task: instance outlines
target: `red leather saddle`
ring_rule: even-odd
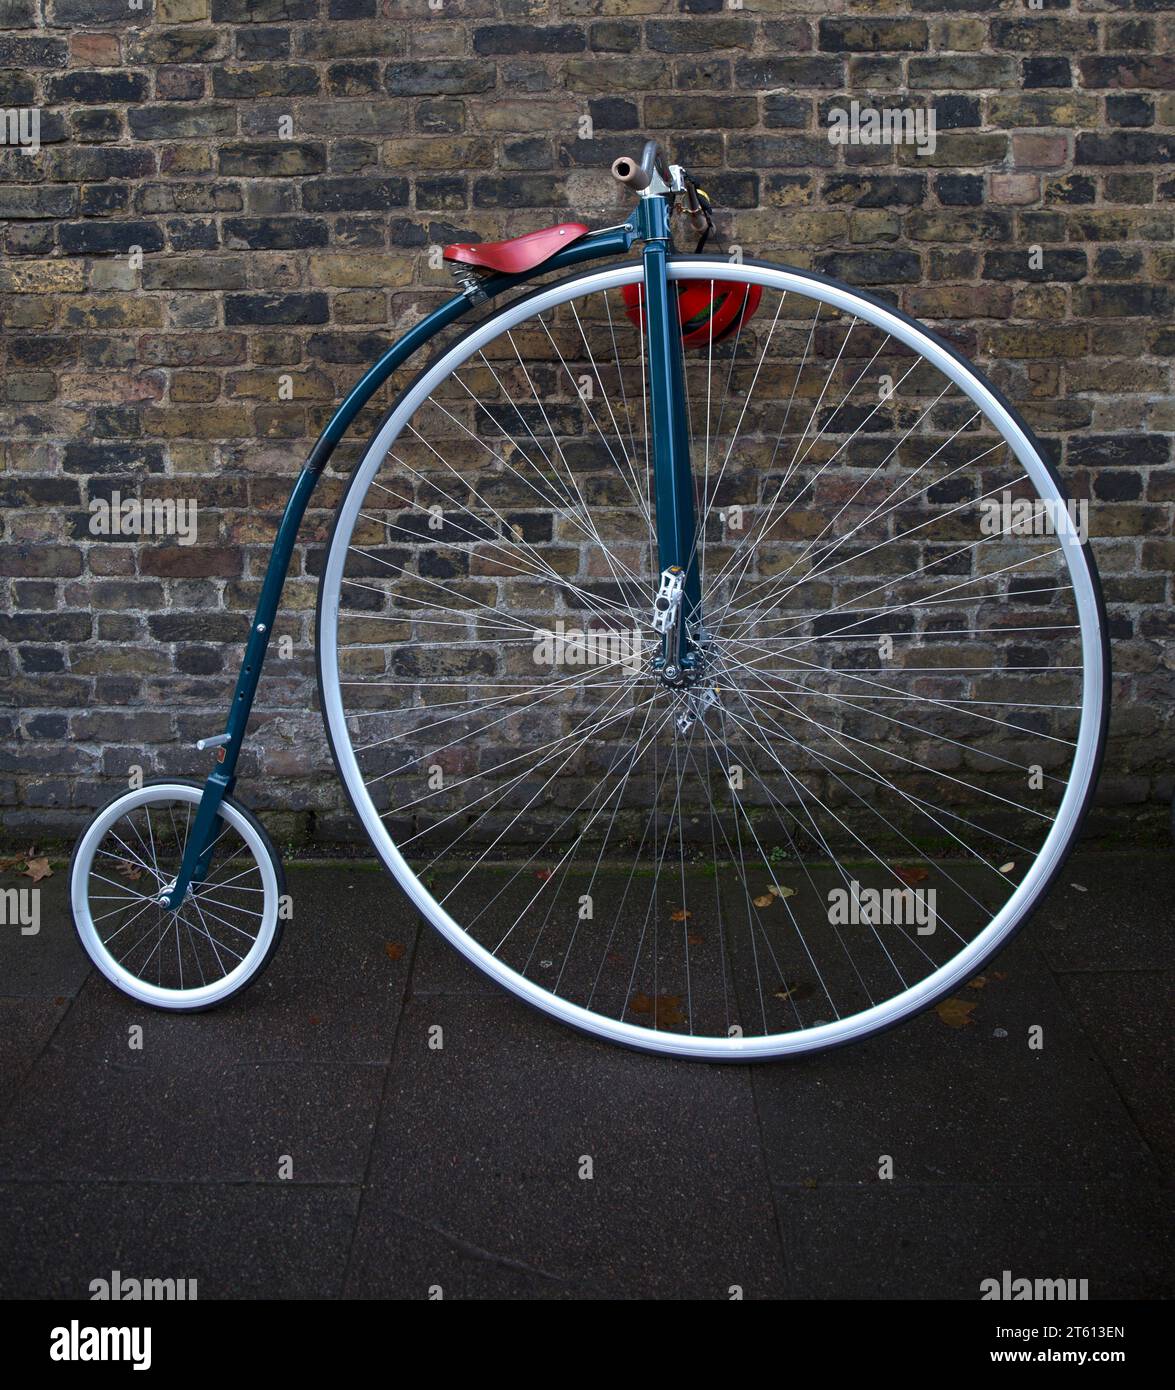
[[[535,231],[505,241],[474,244],[454,244],[444,247],[443,256],[445,260],[455,261],[501,273],[512,274],[524,273],[536,267],[566,246],[574,243],[589,231],[588,225],[578,223],[566,223]]]

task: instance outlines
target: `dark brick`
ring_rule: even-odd
[[[293,217],[269,218],[227,218],[223,223],[225,246],[269,250],[307,248],[327,245],[329,238],[329,225],[320,219]]]
[[[306,211],[326,212],[369,209],[376,210],[407,206],[408,200],[408,181],[404,178],[362,178],[320,178],[304,187],[303,200]]]
[[[853,173],[826,177],[823,184],[823,196],[830,204],[849,204],[857,207],[872,208],[916,206],[924,202],[926,182],[925,176],[916,174],[884,174]]]
[[[148,94],[148,80],[145,74],[104,71],[77,71],[51,78],[47,81],[47,95],[49,100],[56,103],[79,103],[92,104],[115,103],[136,103],[144,101]]]
[[[78,194],[76,188],[57,185],[24,186],[0,184],[0,217],[27,218],[59,218],[71,215],[76,207]]]
[[[935,180],[935,190],[940,202],[947,206],[981,206],[984,200],[984,176],[976,174],[940,174]]]
[[[690,55],[724,49],[750,48],[754,39],[754,21],[748,18],[723,18],[699,20],[670,21],[650,20],[645,24],[646,44],[652,51]]]
[[[794,57],[754,57],[739,59],[735,65],[735,79],[738,86],[758,92],[766,89],[783,88],[786,92],[796,88],[841,88],[844,80],[844,64],[840,58],[813,55]]]
[[[289,177],[319,174],[325,169],[325,149],[324,145],[280,140],[275,141],[225,145],[218,151],[218,170],[221,175],[233,177]]]
[[[288,294],[229,294],[225,296],[224,306],[225,322],[227,326],[250,324],[320,324],[328,321],[328,299],[325,294],[315,292]]]
[[[819,257],[819,268],[825,273],[850,284],[867,285],[880,285],[918,282],[921,272],[921,264],[917,255],[910,251],[892,249],[868,251],[834,252]]]
[[[249,68],[233,69],[218,67],[213,70],[213,93],[218,98],[234,100],[305,95],[317,92],[319,87],[318,73],[315,68],[276,64],[263,64]]]
[[[1151,98],[1141,93],[1107,94],[1106,101],[1106,113],[1108,122],[1116,126],[1135,127],[1147,127],[1153,125],[1155,117],[1154,106]]]
[[[108,217],[127,209],[129,202],[129,188],[125,185],[98,184],[84,186],[81,191],[78,210],[83,217]]]
[[[528,54],[549,53],[559,54],[582,52],[586,46],[586,34],[582,28],[572,25],[518,25],[504,24],[477,28],[473,34],[475,52],[484,55]]]
[[[316,12],[316,0],[212,0],[212,19],[219,23],[269,23],[313,19]]]
[[[1167,89],[1175,88],[1175,55],[1167,53],[1129,54],[1097,55],[1080,58],[1079,65],[1082,85],[1088,88],[1144,88]]]
[[[635,103],[614,98],[589,101],[588,107],[594,131],[633,130],[639,126],[639,113]],[[658,123],[649,114],[648,119],[650,126],[654,126]],[[649,102],[645,104],[647,111]]]
[[[1107,134],[1093,133],[1078,134],[1076,142],[1076,163],[1080,165],[1112,165],[1170,163],[1175,155],[1175,135],[1120,131]]]
[[[708,96],[667,96],[649,95],[645,100],[645,120],[651,128],[698,129],[721,129],[747,128],[758,124],[758,101],[752,97]]]
[[[122,116],[117,111],[102,109],[91,109],[72,112],[70,118],[75,137],[83,141],[99,143],[121,139],[123,128]]]
[[[468,197],[464,178],[460,176],[446,176],[431,178],[418,178],[416,182],[416,206],[422,210],[443,211],[461,210],[468,205]]]
[[[125,475],[143,473],[163,473],[165,465],[162,445],[147,443],[110,443],[99,445],[84,443],[72,443],[65,446],[62,466],[65,472],[89,475]]]
[[[824,51],[841,52],[922,51],[926,49],[928,40],[928,27],[925,21],[905,18],[859,18],[840,17],[821,19],[819,23],[819,47]]]
[[[14,36],[0,33],[0,67],[26,70],[47,68],[52,69],[66,68],[68,61],[68,46],[64,39]],[[125,10],[122,17],[125,23]]]
[[[91,614],[84,612],[59,612],[55,613],[0,614],[0,636],[11,642],[34,642],[81,641],[89,638],[92,627]],[[35,566],[40,562],[34,552],[30,557],[30,563]]]
[[[235,31],[235,52],[238,59],[245,61],[279,60],[289,56],[291,45],[291,30],[279,28],[255,28]]]
[[[1170,462],[1171,441],[1160,434],[1131,434],[1121,433],[1112,435],[1094,435],[1076,436],[1070,440],[1067,453],[1068,464],[1072,467],[1130,467],[1159,466]]]
[[[333,64],[328,70],[328,87],[333,94],[344,96],[354,96],[378,93],[381,89],[380,66],[376,61],[352,61]]]
[[[163,233],[156,224],[148,222],[124,222],[112,223],[82,222],[61,224],[60,231],[62,249],[71,254],[94,254],[127,253],[130,247],[138,245],[144,252],[158,251],[164,247]]]
[[[541,207],[567,207],[567,198],[561,180],[551,175],[520,174],[512,176],[479,177],[474,183],[473,198],[474,206],[490,208]]]
[[[456,59],[443,61],[421,62],[401,62],[389,64],[385,74],[385,87],[388,93],[397,96],[418,95],[469,94],[490,91],[495,85],[493,66],[477,60]]]
[[[593,50],[604,52],[627,53],[639,49],[641,37],[640,26],[635,20],[605,20],[592,25],[590,31],[590,45]]]
[[[1089,268],[1085,249],[1044,247],[1041,252],[1041,267],[1034,269],[1029,265],[1029,254],[1027,250],[989,250],[984,255],[983,274],[987,280],[1021,280],[1042,283],[1078,281],[1086,277]]]
[[[197,108],[179,108],[172,106],[146,106],[128,111],[128,120],[132,134],[141,140],[195,139],[236,134],[236,113],[232,106],[203,105]]]
[[[732,136],[728,143],[730,163],[735,166],[756,168],[829,166],[836,162],[836,151],[826,138],[803,136]]]

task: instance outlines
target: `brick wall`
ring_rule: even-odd
[[[0,413],[5,735],[0,801],[13,839],[67,835],[131,770],[201,774],[193,739],[219,730],[280,505],[312,439],[361,368],[447,291],[447,273],[429,268],[428,247],[451,240],[519,233],[569,213],[603,224],[625,205],[604,171],[646,133],[665,137],[722,206],[725,241],[876,288],[956,340],[1019,402],[1090,513],[1116,640],[1117,698],[1101,821],[1134,831],[1159,824],[1172,792],[1172,582],[1175,151],[1175,0],[1044,0],[1043,8],[968,0],[743,0],[442,0],[238,0],[60,0],[0,0],[0,108],[40,111],[40,152],[0,149],[2,367]],[[299,549],[290,577],[271,655],[242,769],[243,795],[285,836],[333,837],[345,823],[313,696],[313,556]],[[938,150],[832,148],[825,135],[829,107],[903,91],[934,102]],[[88,502],[114,493],[198,500],[198,544],[111,542],[90,536]],[[325,538],[342,469],[326,478],[304,530],[308,549]],[[1042,246],[1042,270],[1025,279],[1023,250]]]

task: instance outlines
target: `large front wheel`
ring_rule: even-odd
[[[702,603],[680,633],[693,666],[668,671],[652,615],[659,586],[641,264],[583,273],[509,305],[455,342],[405,391],[373,438],[342,499],[320,586],[318,656],[326,728],[350,799],[376,850],[425,917],[482,970],[549,1014],[618,1043],[717,1061],[809,1051],[867,1036],[953,993],[1019,927],[1058,870],[1092,793],[1103,735],[1109,673],[1101,602],[1085,522],[1015,410],[953,350],[905,316],[841,284],[778,266],[682,256],[669,265],[675,284],[709,287],[715,312],[690,322],[685,377]],[[762,291],[753,318],[724,313],[731,285]]]

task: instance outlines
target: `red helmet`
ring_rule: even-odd
[[[684,348],[701,347],[720,340],[734,332],[756,312],[762,296],[761,286],[721,281],[694,280],[677,282],[678,306]],[[643,284],[630,283],[621,287],[627,315],[633,323],[643,328]]]

